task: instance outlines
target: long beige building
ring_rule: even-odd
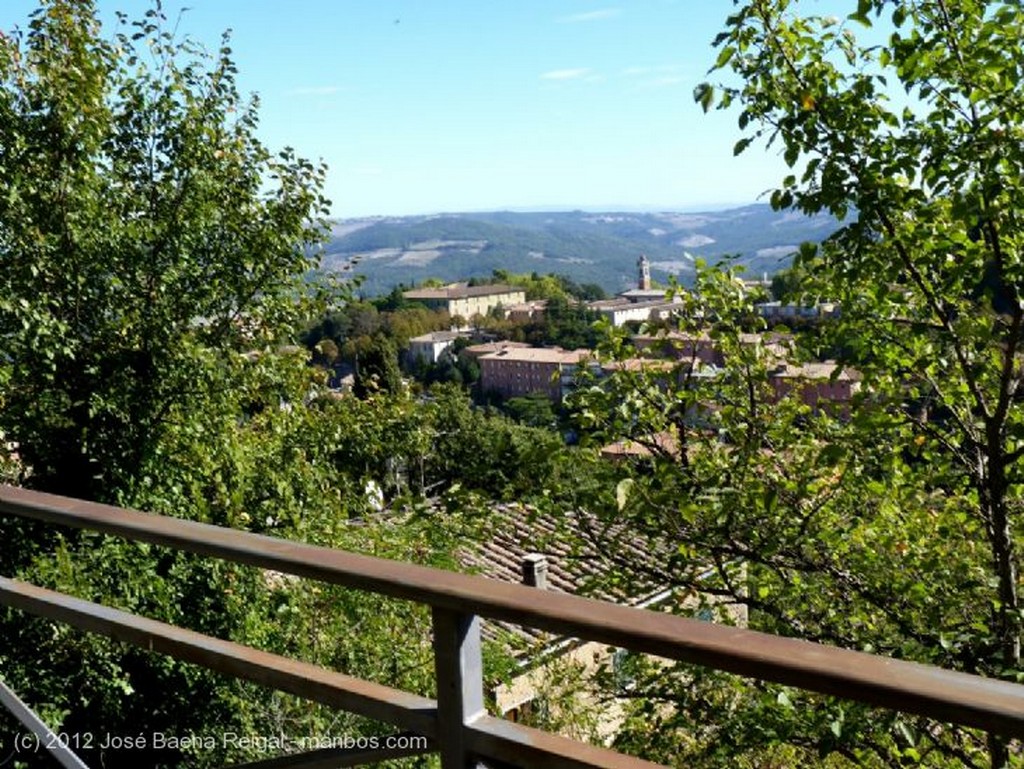
[[[476,315],[485,316],[493,309],[499,307],[507,307],[525,302],[525,290],[502,284],[471,286],[464,284],[452,284],[441,288],[421,288],[404,292],[403,296],[408,300],[422,303],[433,309],[444,309],[451,315],[469,319]]]

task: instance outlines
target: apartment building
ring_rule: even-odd
[[[691,333],[676,331],[669,331],[651,335],[635,335],[632,340],[637,349],[645,354],[680,360],[693,360],[703,364],[721,367],[725,365],[726,359],[719,340],[711,337],[707,332]],[[771,332],[769,333],[740,333],[737,338],[741,346],[749,348],[758,348],[765,357],[772,360],[783,360],[792,353],[793,340],[790,335]]]
[[[853,369],[842,368],[834,361],[805,363],[800,365],[780,364],[768,374],[776,399],[780,400],[794,391],[798,391],[801,401],[815,411],[825,409],[845,417],[849,415],[850,402],[860,389],[861,375]]]
[[[558,348],[517,348],[507,347],[496,352],[479,357],[480,375],[480,386],[484,392],[494,392],[506,398],[541,393],[558,403],[570,386],[572,378],[580,364],[592,356],[592,352],[584,349],[569,351]]]
[[[411,338],[408,343],[407,358],[410,363],[414,363],[418,360],[426,364],[434,364],[440,361],[455,341],[461,338],[468,338],[468,332],[454,331],[438,331]]]
[[[462,354],[477,360],[483,356],[504,351],[508,349],[527,349],[533,346],[524,342],[519,342],[507,340],[498,340],[471,345],[462,350]]]
[[[678,301],[666,302],[663,296],[660,300],[652,301],[632,301],[621,296],[615,299],[605,300],[600,300],[588,303],[588,308],[606,317],[614,327],[620,327],[631,321],[642,323],[651,320],[665,320],[681,309]]]
[[[542,319],[547,309],[548,300],[535,300],[517,304],[503,306],[504,315],[505,319],[518,323],[526,323]]]
[[[838,317],[840,313],[840,305],[834,302],[820,302],[808,305],[784,304],[780,300],[755,304],[756,312],[767,320],[776,321],[796,320],[811,321]]]

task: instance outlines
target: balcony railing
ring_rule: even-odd
[[[480,618],[508,621],[540,630],[691,663],[1018,738],[1024,737],[1024,686],[748,630],[538,590],[529,587],[377,558],[10,487],[0,487],[0,513],[113,535],[424,604],[432,608],[437,701],[89,602],[0,576],[0,603],[217,671],[393,725],[404,734],[424,736],[446,769],[491,765],[527,767],[652,767],[656,764],[489,716],[484,706],[480,635]],[[354,766],[417,752],[409,748],[374,752],[329,749],[260,762],[249,766],[284,769],[319,766]],[[0,685],[0,701],[29,729],[42,737],[48,729],[11,691]],[[65,747],[53,755],[65,767],[84,765]]]

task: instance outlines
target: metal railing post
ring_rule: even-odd
[[[438,724],[437,741],[443,769],[476,769],[483,766],[469,755],[466,745],[465,726],[484,714],[483,679],[480,632],[480,618],[475,615],[467,615],[439,608],[433,608],[433,642],[437,682]]]
[[[32,733],[33,737],[16,744],[15,753],[18,753],[17,744],[22,746],[21,752],[27,757],[37,754],[50,755],[63,769],[89,769],[87,765],[73,752],[66,737],[62,738],[54,733],[45,722],[14,693],[4,682],[0,680],[0,705],[14,716],[18,722]],[[24,734],[15,739],[22,740]]]

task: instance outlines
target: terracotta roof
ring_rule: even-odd
[[[467,338],[469,333],[460,331],[435,331],[408,339],[410,343],[417,342],[428,343],[446,341],[453,341],[460,338]]]
[[[602,447],[600,451],[602,457],[609,459],[618,459],[626,457],[646,457],[651,456],[653,446],[671,456],[675,457],[679,455],[680,450],[678,438],[673,432],[662,431],[638,440],[630,439],[625,439]]]
[[[476,286],[460,285],[452,285],[441,288],[416,289],[404,292],[403,296],[408,299],[456,299],[513,293],[525,293],[524,289],[502,284]]]
[[[555,592],[574,593],[586,592],[588,597],[628,605],[644,604],[661,592],[661,586],[641,579],[617,580],[612,587],[600,578],[607,576],[608,564],[602,551],[607,542],[614,541],[623,556],[638,564],[660,562],[663,566],[669,555],[652,553],[650,542],[631,536],[623,536],[624,531],[611,531],[595,519],[569,512],[560,520],[540,514],[532,508],[514,503],[497,505],[491,510],[488,522],[489,531],[477,542],[467,542],[457,553],[458,560],[465,567],[483,576],[507,582],[522,583],[523,562],[527,555],[542,554],[547,562],[548,589]],[[505,622],[488,621],[483,623],[483,634],[492,640],[508,633],[521,642],[534,643],[555,640],[551,634]],[[593,583],[603,586],[592,590],[587,588]]]
[[[681,365],[674,361],[661,359],[641,358],[628,358],[630,359],[618,360],[609,362],[602,364],[602,370],[609,372],[621,370],[632,371],[658,371],[669,372],[674,370]]]
[[[462,351],[465,353],[475,357],[479,357],[507,349],[516,349],[531,348],[530,344],[524,342],[506,341],[500,341],[484,343],[468,346]]]
[[[634,306],[628,299],[620,298],[613,298],[615,299],[597,300],[586,303],[588,308],[594,310],[614,309]]]
[[[629,298],[636,297],[647,297],[651,299],[664,302],[670,300],[666,299],[669,289],[645,289],[635,288],[619,293],[619,297]],[[679,301],[677,298],[671,301]]]
[[[782,364],[768,373],[773,378],[823,380],[832,379],[837,369],[841,369],[835,377],[836,381],[861,381],[861,373],[854,369],[842,367],[836,361],[826,361],[822,362],[812,362],[801,364]]]
[[[676,309],[680,309],[679,302],[666,301],[664,298],[646,301],[634,302],[627,301],[627,304],[617,305],[612,307],[604,308],[606,310],[625,310],[639,308],[652,308],[662,307]]]
[[[585,349],[580,349],[569,351],[558,348],[508,347],[501,350],[481,356],[479,360],[508,360],[528,362],[574,364],[579,362],[585,358],[593,355],[593,351]]]

